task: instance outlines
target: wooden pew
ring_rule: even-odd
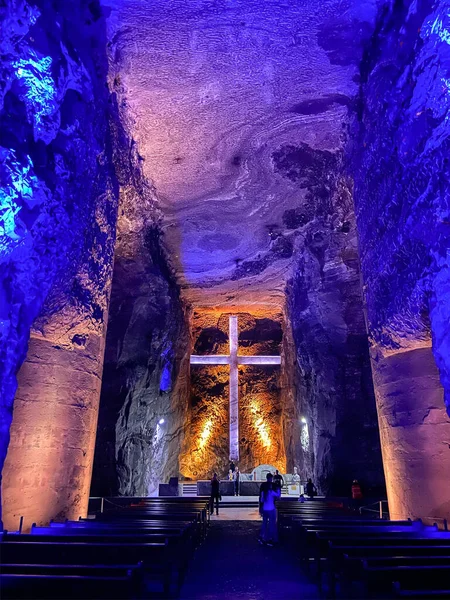
[[[84,539],[94,541],[101,541],[101,538],[110,541],[115,541],[124,543],[142,541],[161,541],[155,538],[184,538],[189,528],[159,528],[139,529],[116,529],[110,528],[106,529],[86,528],[79,529],[75,528],[58,529],[50,528],[35,528],[28,534],[19,534],[21,535],[7,533],[5,536],[5,541],[24,541],[28,539],[30,541],[55,541],[59,538],[63,538],[67,541],[83,541]]]
[[[366,541],[362,540],[330,541],[327,560],[329,585],[331,589],[335,589],[337,578],[347,590],[353,581],[363,581],[367,578],[363,567],[375,568],[409,566],[413,568],[420,565],[438,566],[445,562],[450,556],[450,540],[433,541],[431,545],[427,545],[427,538],[404,539],[401,545],[395,537],[392,541],[384,539],[383,541],[371,539]]]
[[[145,511],[130,510],[109,512],[97,515],[95,522],[109,524],[115,527],[121,526],[132,527],[136,527],[150,525],[156,521],[173,524],[179,522],[189,521],[194,524],[198,544],[206,537],[208,524],[208,514],[204,508],[200,509],[188,509],[181,512],[172,509],[164,510],[161,506],[157,510]],[[83,522],[92,522],[91,519]]]
[[[315,563],[320,588],[322,584],[322,565],[328,565],[329,592],[333,595],[336,591],[336,580],[340,581],[342,587],[347,583],[346,592],[350,591],[350,584],[358,583],[360,587],[356,597],[368,597],[373,594],[385,598],[392,594],[392,583],[396,582],[396,594],[400,597],[425,597],[424,590],[431,591],[430,597],[442,597],[441,589],[448,589],[447,578],[450,582],[450,537],[433,527],[424,527],[422,522],[409,520],[391,521],[376,520],[350,514],[344,510],[329,509],[323,505],[313,508],[314,502],[300,504],[278,502],[277,506],[281,531],[293,542],[294,547],[301,548],[304,563]],[[344,597],[350,597],[348,592]]]
[[[131,564],[138,564],[142,562],[142,567],[145,573],[145,578],[160,583],[165,597],[169,594],[173,582],[178,590],[181,580],[182,562],[185,557],[179,555],[177,548],[170,548],[169,543],[143,543],[127,544],[87,542],[69,542],[59,541],[55,542],[33,541],[15,542],[3,541],[0,548],[2,564],[37,564],[84,565],[114,565],[121,564],[124,558]]]
[[[440,582],[427,582],[428,587],[424,586],[421,582],[417,584],[412,589],[408,582],[403,583],[395,581],[392,587],[394,596],[397,598],[408,598],[420,600],[444,599],[448,600],[450,597],[450,586],[447,580],[443,586]]]
[[[88,600],[131,599],[139,597],[139,592],[133,589],[133,584],[131,576],[110,576],[106,577],[98,576],[60,575],[14,574],[2,574],[0,576],[1,596],[2,600],[22,600],[32,598],[46,600],[52,599],[59,600],[63,599],[78,600],[82,598]]]
[[[55,575],[100,576],[104,577],[117,576],[121,577],[134,575],[137,580],[142,576],[142,564],[134,564],[93,565],[81,564],[83,565],[47,564],[5,563],[1,563],[1,570],[2,574],[17,574],[40,575]]]
[[[427,589],[433,587],[443,589],[447,588],[450,581],[450,564],[445,565],[418,565],[410,566],[406,565],[373,567],[365,565],[363,573],[363,588],[365,597],[373,597],[378,593],[382,593],[392,589],[393,582],[396,582],[401,585],[407,585],[413,589],[418,586]]]
[[[316,575],[320,587],[322,583],[322,563],[327,562],[330,586],[334,590],[336,574],[340,571],[335,561],[330,560],[330,543],[336,542],[334,546],[345,543],[349,546],[363,546],[368,544],[391,548],[396,545],[417,546],[429,545],[433,547],[437,545],[444,545],[450,542],[448,536],[437,532],[435,528],[427,528],[425,537],[422,522],[397,526],[373,526],[371,521],[364,525],[353,526],[346,524],[332,523],[325,526],[315,523],[310,527],[300,520],[297,524],[297,536],[304,549],[303,558],[305,562],[313,561],[316,565]]]
[[[98,581],[117,580],[118,584],[113,594],[108,591],[110,597],[133,597],[129,587],[129,578],[141,561],[146,589],[143,596],[148,598],[151,582],[161,582],[165,596],[170,593],[174,583],[177,592],[197,539],[206,535],[205,527],[208,523],[208,499],[193,500],[187,499],[167,500],[158,498],[143,502],[136,506],[117,506],[93,519],[87,519],[74,522],[51,523],[49,527],[37,527],[34,523],[31,534],[6,534],[0,548],[4,567],[5,585],[8,590],[20,589],[19,596],[26,597],[26,590],[34,585],[50,597],[57,597],[63,575],[79,580],[79,597],[90,597]],[[126,572],[121,565],[125,556],[128,563],[135,563],[134,568]],[[106,590],[109,584],[105,583]]]
[[[391,545],[396,544],[405,545],[422,543],[423,538],[419,537],[419,532],[409,527],[402,528],[397,528],[391,531],[384,528],[370,528],[359,527],[353,528],[349,527],[324,529],[299,527],[299,531],[303,534],[299,539],[299,543],[302,547],[306,558],[314,558],[317,566],[317,572],[320,572],[320,562],[328,558],[329,542],[347,543],[347,545],[365,545],[369,544],[378,545]]]

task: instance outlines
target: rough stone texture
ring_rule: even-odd
[[[300,153],[296,150],[285,154],[282,163],[286,176],[294,178],[308,190],[308,204],[290,212],[291,227],[296,227],[296,269],[294,277],[288,286],[288,316],[293,338],[286,348],[287,364],[295,364],[287,372],[287,386],[295,397],[297,422],[293,426],[295,434],[290,449],[302,478],[312,477],[320,491],[347,495],[354,477],[360,480],[366,494],[382,492],[383,484],[380,445],[362,302],[354,211],[348,182],[341,174],[341,156],[330,152]],[[327,187],[322,185],[326,177]]]
[[[387,2],[362,65],[359,118],[354,136],[355,199],[367,314],[388,492],[391,508],[396,516],[434,517],[448,515],[449,501],[448,474],[450,470],[450,419],[445,415],[444,396],[448,403],[449,385],[449,261],[450,233],[449,229],[450,167],[450,94],[448,82],[450,67],[450,2],[442,0],[432,4],[424,1],[398,3]],[[439,386],[430,352],[431,346],[438,368],[443,391]]]
[[[125,219],[119,218],[118,239],[115,262],[108,333],[106,340],[105,360],[92,490],[92,495],[154,495],[158,489],[158,483],[179,474],[178,459],[186,415],[188,388],[188,358],[186,354],[188,343],[185,315],[178,290],[167,270],[164,256],[160,252],[158,229],[151,224],[151,217],[147,215],[140,230],[122,231]]]
[[[220,313],[287,312],[281,319],[287,332],[282,345],[287,355],[280,374],[284,389],[282,430],[283,450],[290,469],[297,463],[303,475],[312,474],[324,490],[330,488],[348,493],[351,476],[360,475],[368,487],[380,485],[380,455],[358,273],[353,208],[348,184],[340,175],[349,115],[356,109],[359,80],[358,68],[364,45],[372,33],[378,1],[271,2],[240,0],[233,2],[153,2],[151,8],[135,0],[112,2],[111,34],[132,121],[130,127],[139,146],[144,174],[153,180],[163,211],[162,226],[183,298],[199,312],[206,307]],[[208,473],[215,460],[225,469],[225,450],[228,433],[226,368],[201,368],[201,383],[220,426],[204,468]],[[195,420],[195,406],[185,454],[201,436],[202,419]],[[194,473],[183,457],[182,474]],[[286,289],[296,287],[286,304]],[[307,417],[307,427],[300,421],[301,415]],[[309,433],[309,451],[303,451]],[[194,380],[194,398],[199,382]]]
[[[384,465],[388,487],[390,516],[394,519],[401,519],[408,515],[420,516],[424,518],[445,517],[450,510],[450,496],[448,486],[449,460],[449,422],[443,406],[443,390],[439,380],[439,374],[430,348],[420,348],[393,354],[385,357],[380,354],[374,357],[374,368]]]
[[[40,520],[60,514],[76,516],[85,511],[91,467],[105,324],[114,241],[117,197],[108,141],[108,103],[105,22],[97,2],[37,2],[32,8],[24,1],[4,3],[1,10],[1,43],[0,145],[1,165],[0,226],[0,381],[1,425],[0,468],[3,464],[8,444],[13,401],[17,385],[16,374],[25,356],[31,325],[35,321],[28,361],[21,373],[18,409],[13,427],[14,439],[3,488],[7,500],[6,515],[8,528],[17,525],[16,516],[26,511],[27,518]]]
[[[165,482],[179,472],[178,460],[186,416],[188,392],[188,331],[185,304],[180,300],[179,290],[168,267],[160,225],[161,217],[154,189],[143,176],[140,157],[135,142],[129,139],[127,133],[129,123],[127,115],[126,92],[118,73],[109,73],[119,108],[120,121],[114,136],[114,162],[120,187],[120,201],[114,269],[100,406],[99,421],[92,488],[92,495],[152,495],[157,493],[159,482]],[[113,54],[118,50],[113,43],[110,49]]]
[[[352,191],[354,181],[368,324],[392,511],[401,504],[416,515],[445,508],[442,472],[449,467],[447,419],[429,350],[432,342],[445,399],[450,388],[449,285],[449,0],[404,2],[377,0],[272,1],[170,2],[111,1],[108,37],[99,5],[82,0],[71,4],[38,2],[36,10],[19,1],[2,8],[0,124],[1,185],[0,208],[0,373],[1,429],[0,464],[6,451],[16,373],[25,356],[30,327],[34,323],[28,359],[21,370],[15,442],[11,447],[10,489],[25,491],[23,509],[31,505],[31,490],[47,489],[55,516],[85,510],[107,312],[116,201],[120,187],[120,214],[93,493],[153,494],[159,481],[179,472],[197,477],[213,468],[227,469],[227,371],[203,369],[193,376],[193,402],[188,412],[189,383],[188,350],[193,340],[208,354],[225,344],[219,315],[246,313],[250,322],[269,318],[283,327],[283,369],[242,369],[242,466],[246,471],[259,462],[271,462],[290,472],[296,463],[303,478],[312,475],[321,490],[347,494],[352,477],[361,479],[366,492],[381,485],[379,448],[360,285]],[[395,496],[407,472],[406,490],[421,490],[423,472],[432,471],[437,492],[426,506],[409,492]],[[203,409],[212,411],[217,433],[206,432],[215,444],[193,461],[192,453],[202,435]],[[257,445],[257,418],[269,423],[275,444],[270,452]],[[185,307],[191,304],[201,320],[210,308],[216,316],[213,324],[194,320],[190,341]],[[60,461],[65,451],[66,472],[56,469],[60,499],[47,482],[56,455]],[[242,346],[259,354],[269,342],[250,337]],[[345,177],[342,155],[349,138],[355,151]],[[427,448],[421,456],[407,446],[412,432]],[[422,369],[410,387],[410,374],[420,360]],[[28,470],[13,475],[13,465],[26,463]],[[70,425],[51,422],[58,411]],[[39,414],[39,427],[29,425],[30,414]],[[32,478],[38,463],[48,475]],[[38,459],[33,448],[39,446],[46,457]],[[113,59],[107,66],[106,40]],[[202,334],[212,326],[212,342]],[[381,8],[373,36],[377,5]]]
[[[229,366],[205,366],[191,366],[191,398],[186,435],[180,460],[180,471],[183,476],[195,479],[210,478],[213,471],[217,471],[222,478],[227,475],[229,463]],[[239,468],[244,472],[250,472],[259,464],[273,464],[282,472],[286,472],[286,458],[283,433],[284,409],[285,403],[280,385],[280,367],[239,366]],[[240,313],[238,317],[239,355],[279,355],[281,351],[282,333],[280,315],[253,315]],[[192,324],[193,354],[229,354],[228,330],[229,326],[229,314],[197,311],[193,313]]]
[[[128,89],[127,102],[134,119],[132,130],[143,158],[144,172],[153,181],[160,198],[170,255],[185,297],[195,308],[205,306],[229,308],[266,304],[284,309],[284,288],[292,268],[292,232],[282,215],[303,203],[303,187],[293,178],[283,177],[274,161],[291,147],[307,154],[317,148],[333,150],[342,146],[342,126],[359,90],[355,78],[365,40],[370,36],[376,10],[376,0],[333,0],[297,2],[247,0],[208,2],[201,0],[142,3],[136,0],[109,2],[113,8],[111,27],[117,47],[121,78]]]
[[[104,345],[102,333],[86,335],[86,329],[84,334],[89,339],[82,348],[57,346],[49,336],[41,338],[31,337],[27,357],[18,374],[18,389],[16,394],[10,444],[4,467],[3,484],[4,519],[5,527],[11,530],[17,529],[20,516],[24,516],[24,530],[28,530],[32,523],[47,524],[52,519],[75,519],[86,516],[92,471],[101,381],[102,363]],[[59,331],[59,340],[64,336]]]

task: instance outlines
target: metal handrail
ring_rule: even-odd
[[[383,520],[385,513],[389,519],[389,510],[383,511],[383,503],[384,503],[388,506],[388,501],[386,500],[380,500],[378,501],[365,506],[360,507],[359,511],[361,515],[364,509],[365,510],[369,512],[375,512],[379,514],[379,518]],[[378,508],[369,508],[373,506]]]

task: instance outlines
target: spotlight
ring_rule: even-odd
[[[301,423],[306,424],[307,422],[306,418],[304,417],[301,418]]]
[[[162,418],[159,420],[159,424],[161,425],[164,424],[165,421],[164,418]]]

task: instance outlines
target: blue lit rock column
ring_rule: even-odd
[[[393,518],[419,517],[432,520],[447,516],[450,508],[450,437],[449,398],[450,351],[448,329],[450,310],[449,250],[450,246],[449,213],[450,181],[450,88],[447,84],[450,70],[450,1],[440,0],[432,5],[425,2],[386,3],[361,67],[361,86],[355,150],[355,201],[374,382],[390,513]]]
[[[33,521],[43,525],[53,519],[63,518],[76,519],[86,516],[91,480],[96,435],[107,319],[112,273],[115,232],[116,199],[111,190],[97,198],[93,219],[86,232],[86,239],[91,242],[84,248],[77,272],[60,286],[55,283],[38,318],[34,322],[28,344],[27,356],[17,376],[18,384],[15,400],[9,447],[3,471],[3,514],[5,528],[13,530],[17,527],[20,516],[24,516],[24,526],[27,530]]]
[[[16,529],[20,514],[37,521],[59,516],[77,516],[85,511],[95,434],[96,414],[112,266],[118,191],[111,155],[111,102],[106,82],[107,68],[105,21],[100,5],[95,2],[39,2],[31,4],[6,0],[1,9],[2,32],[0,36],[0,230],[0,470],[9,451],[2,484],[6,527]]]

